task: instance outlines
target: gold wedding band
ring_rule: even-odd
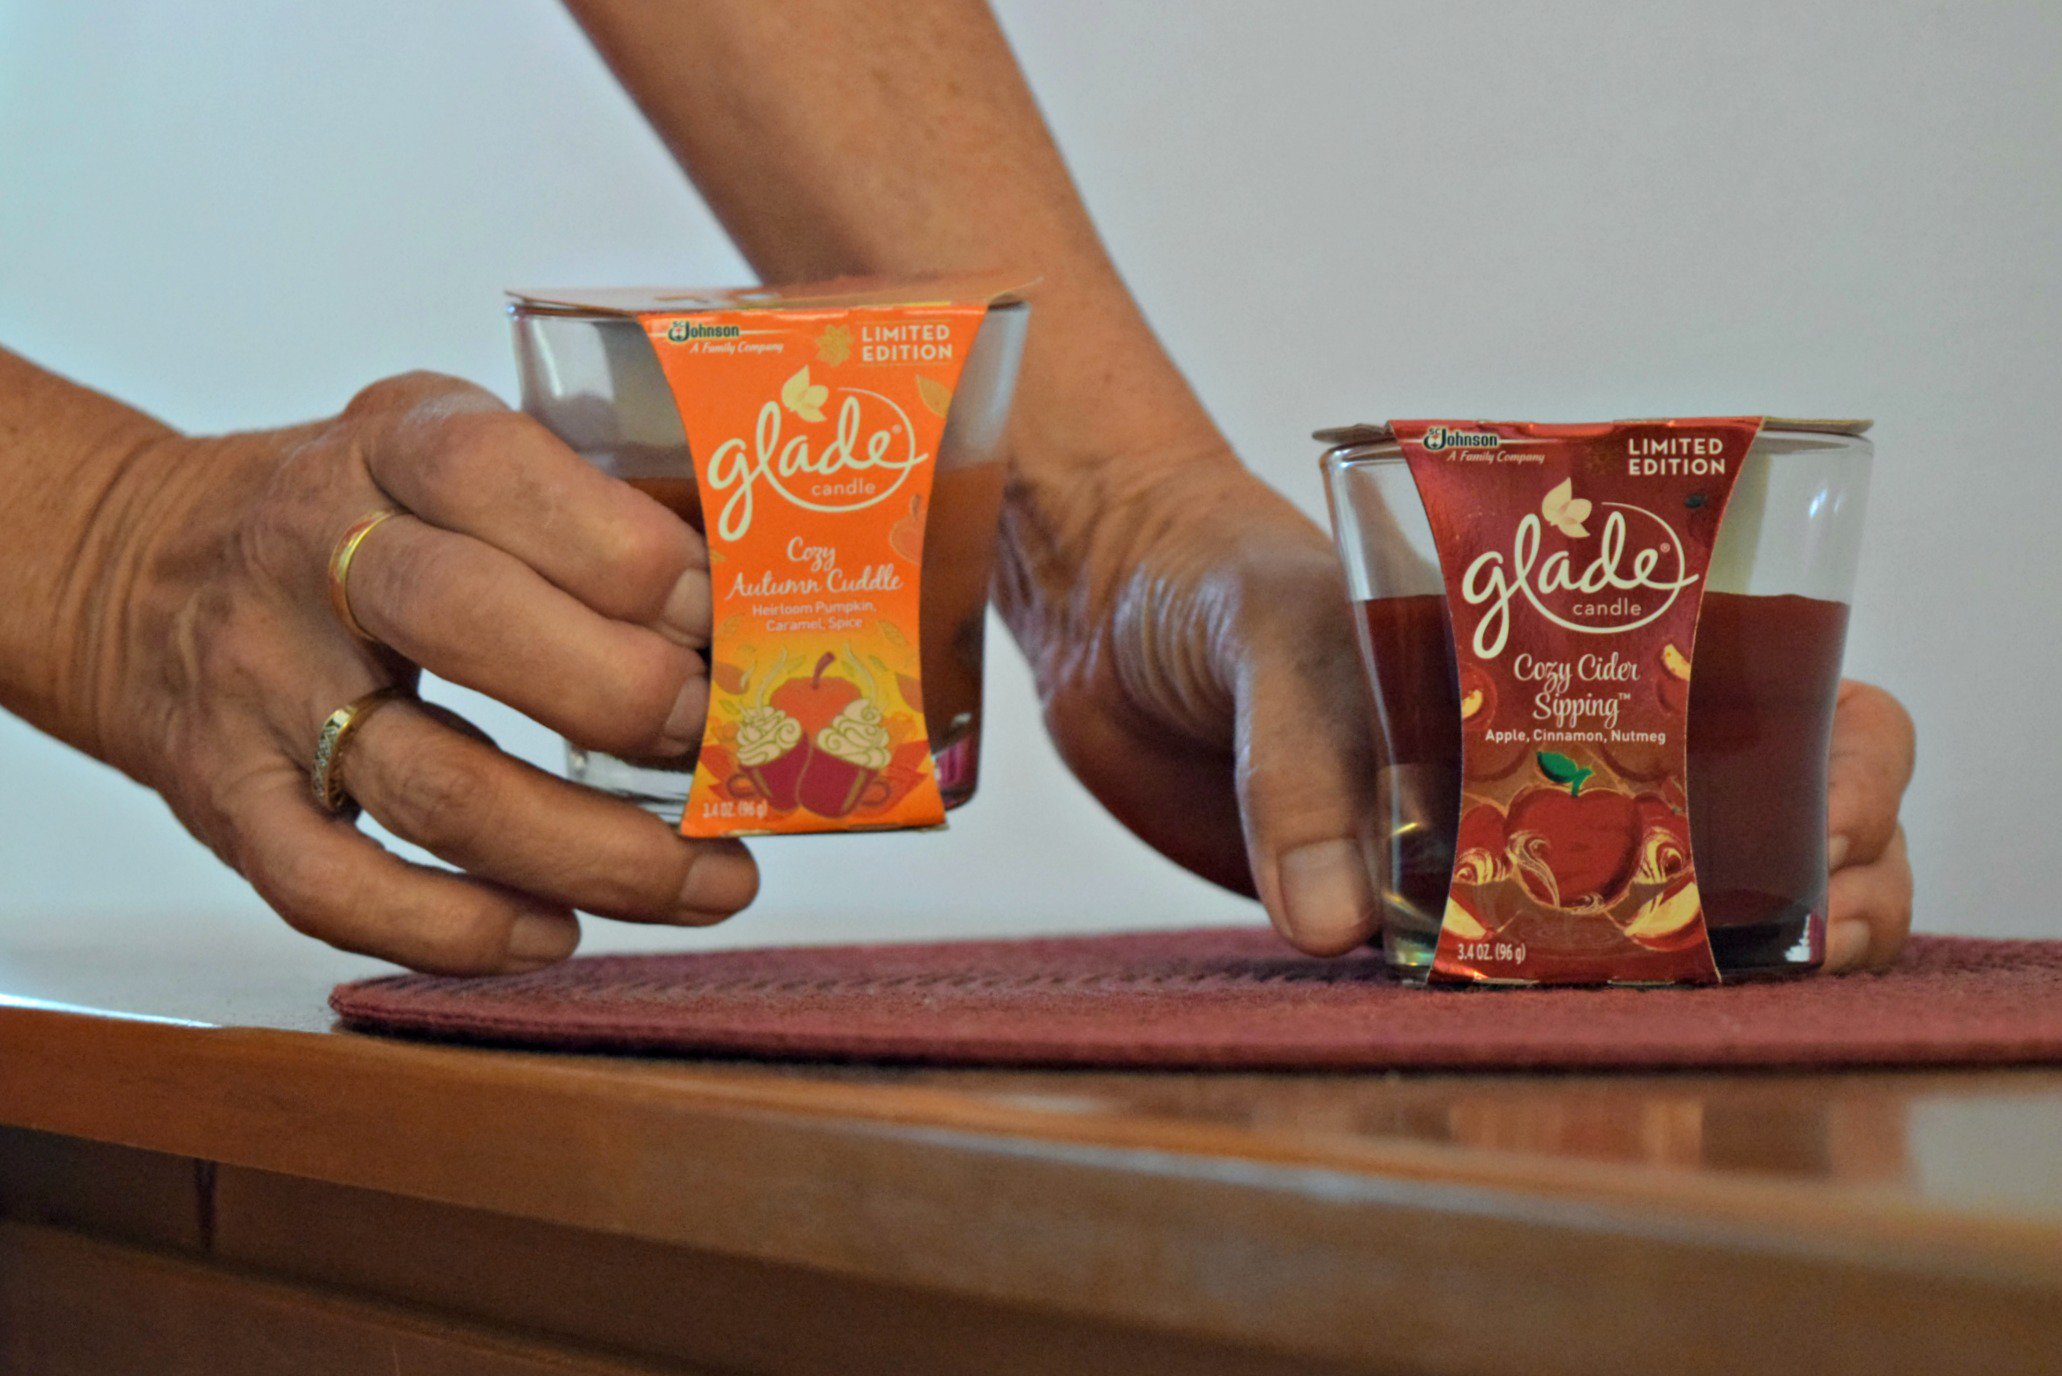
[[[406,689],[390,686],[364,695],[333,712],[324,723],[318,738],[311,774],[313,792],[319,804],[331,814],[356,818],[360,807],[347,791],[343,767],[344,750],[349,739],[364,722],[388,703],[411,696]]]
[[[379,645],[378,640],[365,629],[352,611],[348,589],[348,578],[355,555],[367,536],[384,521],[401,513],[395,508],[383,508],[368,513],[352,524],[342,535],[333,549],[328,564],[328,581],[331,603],[340,621],[352,634],[368,644]]]

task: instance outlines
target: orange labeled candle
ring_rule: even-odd
[[[619,323],[617,353],[631,349],[619,325],[634,325],[674,414],[680,440],[671,465],[645,445],[573,444],[702,528],[708,545],[713,603],[709,717],[691,772],[675,761],[685,792],[666,798],[664,761],[607,762],[638,774],[643,795],[680,808],[680,831],[694,837],[933,827],[973,792],[978,751],[984,618],[1004,479],[998,440],[1022,334],[1023,304],[989,282],[943,281],[917,284],[835,283],[818,287],[708,294],[536,293],[518,298],[518,326],[565,309],[613,311]],[[566,405],[569,427],[583,424],[580,406]]]

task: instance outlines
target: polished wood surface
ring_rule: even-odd
[[[944,1370],[982,1334],[1019,1333],[1007,1351],[1135,1353],[1128,1369],[1262,1369],[1280,1360],[1368,1370],[1552,1371],[1803,1369],[1819,1371],[2048,1370],[2062,1360],[2062,1072],[1534,1077],[956,1072],[549,1055],[404,1043],[333,1031],[322,1002],[331,978],[359,967],[311,948],[232,965],[168,947],[92,957],[55,948],[0,960],[0,1122],[17,1128],[17,1157],[62,1158],[49,1142],[114,1144],[141,1153],[137,1202],[69,1226],[106,1233],[150,1212],[176,1246],[180,1162],[204,1171],[207,1255],[274,1274],[501,1324],[529,1314],[556,1336],[732,1365],[804,1371],[865,1349],[872,1370]],[[724,1325],[681,1321],[662,1294],[709,1294],[712,1275],[732,1275]],[[625,1279],[556,1296],[520,1261],[583,1256],[582,1274]],[[832,1310],[851,1322],[874,1309],[929,1317],[841,1351]],[[35,1195],[60,1213],[68,1178],[97,1168],[44,1160]],[[377,1243],[387,1235],[439,1239],[384,1261]],[[679,1288],[636,1292],[637,1276],[674,1276]],[[497,1259],[460,1286],[466,1256]]]
[[[460,1325],[400,1308],[301,1289],[206,1264],[125,1248],[74,1234],[0,1222],[0,1359],[7,1371],[49,1376],[106,1376],[135,1370],[159,1376],[359,1376],[365,1373],[409,1373],[415,1376],[650,1376],[660,1370],[685,1373],[695,1368],[651,1364]]]

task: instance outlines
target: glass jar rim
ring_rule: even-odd
[[[1363,424],[1315,431],[1313,437],[1326,445],[1322,462],[1383,464],[1405,462],[1401,444],[1389,426]],[[1798,420],[1768,417],[1748,453],[1758,453],[1765,438],[1789,436],[1847,442],[1844,447],[1868,460],[1873,458],[1873,444],[1867,433],[1874,423],[1870,420]],[[1631,421],[1618,424],[1637,424],[1642,422]]]
[[[611,323],[636,324],[638,316],[618,311],[606,311],[524,299],[510,299],[505,306],[506,314],[513,319],[538,317],[600,324]],[[988,308],[991,313],[1004,312],[1014,313],[1027,310],[1030,302],[1020,297],[993,302]],[[707,307],[680,311],[683,316],[706,313]]]

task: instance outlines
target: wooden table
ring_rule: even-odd
[[[409,1044],[334,1031],[322,1002],[332,968],[306,957],[233,963],[173,948],[0,958],[0,1356],[5,1373],[481,1373],[683,1371],[1276,1372],[2024,1372],[2062,1370],[2062,1072],[1547,1077],[927,1072],[556,1056]]]

